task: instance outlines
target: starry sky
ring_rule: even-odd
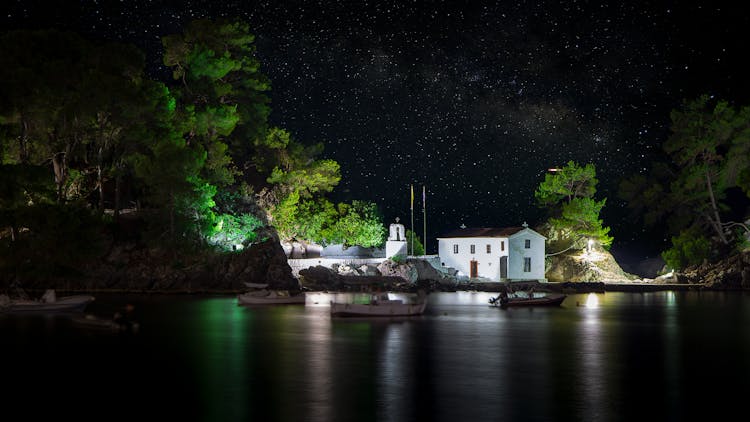
[[[422,236],[421,187],[427,187],[428,252],[436,252],[435,236],[464,224],[468,226],[516,226],[526,221],[533,226],[545,217],[534,203],[533,193],[548,168],[562,166],[569,160],[595,164],[599,180],[598,198],[609,198],[601,216],[616,238],[612,251],[628,261],[654,256],[664,235],[629,221],[616,189],[623,176],[647,170],[669,133],[669,112],[683,102],[706,92],[742,106],[750,103],[750,86],[745,65],[748,13],[729,2],[579,1],[339,1],[63,1],[55,8],[44,2],[5,0],[0,8],[4,28],[55,28],[72,30],[90,38],[134,43],[147,53],[151,76],[167,82],[170,73],[161,65],[161,36],[177,32],[194,18],[238,17],[251,24],[263,70],[272,81],[271,124],[288,129],[303,143],[324,142],[325,156],[340,162],[343,180],[331,196],[336,201],[369,200],[378,203],[388,223],[398,216],[409,226],[409,184],[415,184],[415,230]]]

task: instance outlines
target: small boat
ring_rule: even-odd
[[[304,292],[295,294],[287,290],[274,290],[262,289],[260,290],[251,291],[238,295],[238,305],[280,304],[305,304],[306,300]]]
[[[426,307],[426,300],[420,295],[419,300],[415,303],[405,303],[399,299],[389,299],[387,293],[373,296],[369,303],[364,304],[354,303],[339,303],[331,301],[330,305],[331,309],[331,316],[338,317],[387,317],[414,316],[423,314]]]
[[[77,295],[56,297],[54,290],[47,290],[40,300],[26,299],[12,299],[5,295],[0,295],[0,313],[46,313],[69,312],[82,312],[88,304],[95,300],[94,296],[86,295]]]
[[[502,294],[499,296],[489,299],[490,306],[504,308],[508,307],[531,306],[559,306],[568,295],[562,294],[558,294],[535,297],[531,296],[521,297],[510,297]]]
[[[116,316],[111,319],[103,318],[90,314],[85,314],[87,315],[73,317],[72,322],[77,326],[82,328],[97,329],[118,332],[127,332],[127,331],[135,333],[139,330],[139,324],[133,321],[125,320]]]

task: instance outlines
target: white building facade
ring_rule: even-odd
[[[451,267],[459,271],[459,275],[475,278],[480,277],[499,282],[514,281],[530,281],[535,280],[545,282],[545,255],[546,237],[531,229],[525,224],[521,227],[499,228],[461,228],[448,233],[438,238],[438,251],[442,267]]]
[[[386,242],[386,257],[391,258],[395,256],[400,256],[405,257],[407,254],[407,243],[405,235],[405,228],[402,224],[398,223],[399,219],[397,217],[396,223],[390,224],[389,231],[389,236]]]

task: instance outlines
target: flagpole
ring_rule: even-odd
[[[422,198],[423,210],[423,242],[424,254],[427,255],[427,248],[426,225],[426,189],[424,184],[423,186]]]
[[[412,239],[411,240],[411,254],[409,255],[413,255],[414,249],[413,245],[414,237],[414,210],[413,206],[414,200],[414,192],[413,185],[414,184],[410,185],[411,194],[410,198],[411,222]]]

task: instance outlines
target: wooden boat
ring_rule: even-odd
[[[305,304],[306,300],[304,292],[295,295],[287,290],[274,290],[262,289],[260,290],[251,291],[238,295],[238,305],[250,305],[273,304]]]
[[[339,303],[331,301],[331,316],[338,317],[385,317],[414,316],[423,314],[426,307],[426,301],[421,295],[419,300],[415,303],[405,303],[399,299],[390,300],[386,294],[382,294],[373,296],[369,303],[364,304],[354,303]]]
[[[9,313],[47,313],[70,312],[82,312],[88,304],[95,300],[94,296],[86,295],[74,295],[70,296],[56,297],[54,290],[47,290],[40,300],[26,299],[12,299],[5,295],[0,296],[0,312]]]
[[[562,294],[556,294],[554,295],[550,295],[535,297],[509,297],[506,295],[502,295],[490,299],[489,301],[491,306],[505,308],[509,307],[530,306],[559,306],[568,295]]]

